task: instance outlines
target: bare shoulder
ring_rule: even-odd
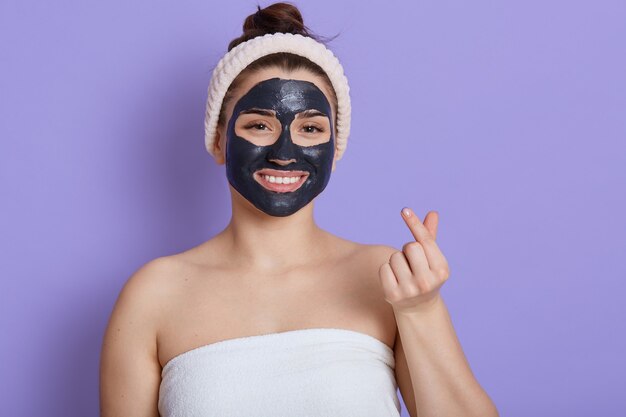
[[[117,297],[108,322],[102,342],[100,361],[100,412],[103,417],[122,415],[159,415],[156,408],[161,369],[157,353],[157,342],[158,326],[161,314],[160,303],[167,299],[168,279],[179,267],[176,257],[163,257],[149,261],[136,270],[125,282]]]
[[[359,248],[358,250],[359,256],[363,257],[363,259],[370,259],[373,263],[381,265],[389,260],[390,256],[395,252],[400,251],[394,247],[388,245],[382,244],[359,244]]]
[[[180,255],[170,255],[156,258],[147,262],[141,266],[127,279],[120,292],[118,299],[118,303],[127,301],[133,303],[138,308],[143,308],[146,313],[151,309],[155,308],[165,300],[166,300],[174,280],[188,267]]]
[[[382,256],[391,256],[391,254],[401,250],[392,246],[383,244],[373,244],[375,245],[370,245],[372,246],[372,250],[381,255]]]
[[[362,276],[369,281],[376,293],[378,298],[382,300],[384,299],[381,282],[380,283],[379,273],[382,266],[389,261],[392,254],[399,250],[389,245],[379,244],[359,244],[357,252],[357,262],[362,268]]]
[[[141,341],[136,340],[150,350],[156,349],[156,339],[160,313],[171,291],[173,278],[179,275],[183,264],[177,255],[156,258],[140,266],[125,282],[119,292],[111,313],[103,347],[108,348],[108,343],[116,341],[120,337],[124,336],[124,329],[130,334],[143,337]]]
[[[158,286],[157,284],[164,279],[168,271],[174,268],[176,262],[172,256],[164,256],[149,261],[139,267],[130,277],[123,286],[122,292],[139,292],[138,297],[145,292],[136,290],[156,290]]]
[[[156,285],[159,284],[166,284],[171,281],[176,274],[184,273],[194,267],[188,251],[175,254],[159,257],[152,260],[141,266],[136,273],[144,278],[139,278]]]
[[[359,276],[377,277],[380,266],[389,261],[391,255],[399,250],[389,245],[381,244],[361,243],[334,236],[335,239],[338,243],[334,245],[333,253],[344,253],[339,258],[345,260],[347,264],[354,265],[354,269],[358,269]],[[341,246],[345,250],[338,250]]]

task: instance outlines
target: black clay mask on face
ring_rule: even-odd
[[[256,207],[269,215],[281,217],[293,214],[309,203],[324,190],[330,178],[335,150],[334,128],[332,122],[331,106],[324,94],[314,83],[302,80],[272,78],[256,84],[236,103],[227,128],[226,155],[226,170],[228,181],[239,193]],[[236,134],[235,127],[236,121],[241,112],[253,109],[275,110],[275,116],[281,126],[280,133],[276,141],[266,146],[259,146]],[[297,114],[306,110],[316,110],[328,116],[331,128],[325,134],[325,138],[331,137],[327,142],[306,146],[294,143],[291,136],[290,127]],[[286,185],[267,185],[266,180],[257,172],[264,169],[284,171],[286,176],[296,176],[288,171],[302,171],[307,174],[294,184],[285,179]],[[283,166],[272,160],[291,161]],[[292,191],[273,191],[278,188],[289,189],[299,187]]]

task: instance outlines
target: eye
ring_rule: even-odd
[[[309,133],[324,132],[324,129],[322,129],[314,125],[306,125],[302,127],[304,128],[307,133]]]
[[[250,123],[244,126],[245,129],[261,130],[262,131],[267,130],[267,126],[268,127],[265,123],[261,122],[253,122],[255,123]],[[263,127],[261,128],[258,127]]]

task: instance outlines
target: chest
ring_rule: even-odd
[[[252,271],[217,268],[201,268],[174,278],[174,284],[159,327],[158,345],[159,359],[162,366],[175,356],[195,348],[224,340],[246,336],[279,332],[297,329],[328,327],[348,329],[365,333],[377,338],[392,347],[395,337],[395,320],[392,309],[383,298],[377,274],[377,269],[366,263],[356,260],[349,262],[338,262],[299,268],[269,275]]]

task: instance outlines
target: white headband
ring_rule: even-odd
[[[323,44],[312,38],[298,34],[286,33],[270,33],[250,39],[237,45],[223,56],[213,71],[208,90],[205,121],[205,145],[208,152],[213,155],[213,147],[218,119],[224,97],[229,87],[238,74],[254,61],[266,55],[279,52],[288,52],[305,57],[317,64],[326,72],[336,93],[338,104],[336,126],[337,130],[336,143],[336,159],[340,160],[345,150],[350,130],[351,107],[347,77],[344,75],[343,68],[336,56]]]

